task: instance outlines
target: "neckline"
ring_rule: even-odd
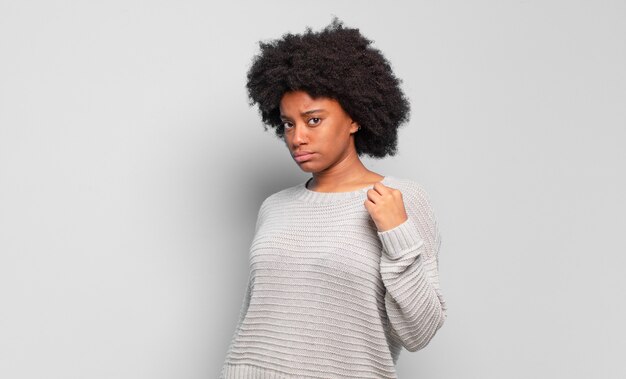
[[[296,186],[296,197],[301,200],[309,202],[333,202],[363,197],[369,189],[373,188],[373,185],[367,186],[356,190],[344,192],[321,192],[312,190],[307,188],[306,185],[311,178],[308,179]],[[383,177],[380,182],[388,186],[392,177],[388,175]]]

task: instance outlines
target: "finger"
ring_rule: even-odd
[[[376,203],[382,196],[382,194],[374,188],[372,188],[366,192],[367,197],[371,202]]]
[[[389,187],[385,185],[380,182],[376,182],[378,183],[374,183],[373,188],[375,190],[381,194],[382,195],[391,192],[392,187]]]

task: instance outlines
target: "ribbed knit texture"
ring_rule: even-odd
[[[447,307],[440,290],[438,270],[438,255],[441,239],[427,193],[415,181],[386,176],[381,183],[401,191],[408,219],[394,228],[379,232],[364,205],[370,186],[351,192],[318,192],[306,188],[306,182],[276,192],[265,199],[259,209],[254,236],[250,248],[250,267],[247,290],[241,307],[239,321],[227,352],[220,379],[357,378],[397,378],[395,364],[402,347],[414,351],[424,348],[444,323]]]

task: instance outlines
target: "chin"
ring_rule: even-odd
[[[313,173],[314,172],[318,172],[319,170],[318,165],[312,162],[308,161],[300,163],[294,161],[303,172]]]

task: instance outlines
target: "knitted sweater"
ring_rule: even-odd
[[[284,189],[267,197],[260,206],[253,239],[250,246],[248,283],[237,326],[226,355],[220,378],[288,379],[295,378],[397,378],[395,365],[402,346],[411,352],[424,348],[446,320],[447,307],[440,290],[438,271],[438,253],[441,239],[427,193],[420,185],[411,180],[386,176],[381,183],[401,191],[408,219],[394,228],[379,232],[364,205],[370,186],[352,192],[318,192],[306,188],[306,182]]]

